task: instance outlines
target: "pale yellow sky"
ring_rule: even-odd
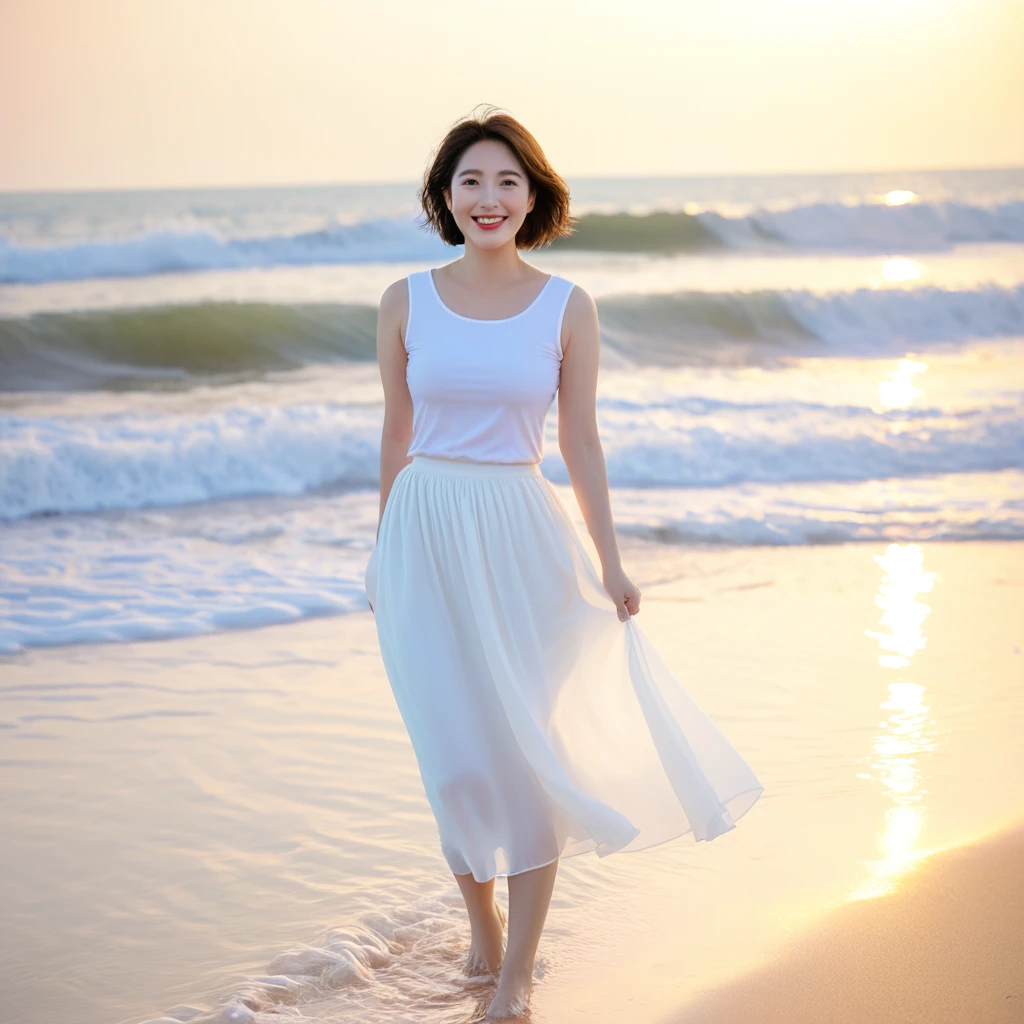
[[[344,0],[0,0],[0,189],[104,188],[413,180],[449,124],[481,101],[503,105],[533,130],[557,168],[567,175],[655,175],[1024,166],[1024,1],[1008,0],[514,0],[500,3],[465,0],[348,2]]]

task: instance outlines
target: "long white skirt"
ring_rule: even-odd
[[[691,832],[696,840],[710,840],[730,830],[764,791],[750,767],[669,670],[634,619],[621,622],[567,511],[536,464],[474,463],[417,456],[396,475],[366,572],[366,593],[374,610],[383,663],[410,738],[450,870],[483,881],[540,867],[562,857],[593,851],[601,856],[651,847]]]

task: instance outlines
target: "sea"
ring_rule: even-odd
[[[382,395],[375,359],[375,309],[383,288],[412,271],[445,264],[461,254],[420,227],[414,183],[294,188],[0,195],[0,581],[0,653],[36,646],[192,635],[366,609],[362,575],[376,532]],[[809,545],[865,540],[1021,538],[1024,529],[1024,170],[570,181],[577,233],[562,245],[523,254],[535,266],[588,288],[599,304],[603,349],[597,412],[618,531],[662,544]],[[542,472],[555,484],[569,484],[556,444],[557,402],[547,424]]]
[[[383,396],[375,356],[376,304],[389,283],[460,256],[421,226],[415,182],[301,187],[0,194],[0,804],[6,837],[0,845],[0,1018],[20,1024],[142,1022],[465,1022],[473,1006],[457,965],[468,939],[459,893],[442,860],[413,755],[384,677],[362,581],[377,529]],[[575,234],[522,257],[587,289],[597,301],[603,344],[596,410],[624,565],[646,594],[642,619],[697,700],[722,727],[767,786],[758,808],[714,844],[677,843],[622,859],[571,858],[561,870],[538,965],[540,1024],[575,1019],[647,1021],[692,988],[738,971],[824,900],[863,895],[926,849],[967,839],[1024,810],[1019,595],[1024,511],[1024,168],[688,178],[570,179]],[[542,471],[585,531],[557,445],[557,402],[548,414]]]

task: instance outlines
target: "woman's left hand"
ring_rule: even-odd
[[[605,589],[616,605],[619,620],[624,622],[639,612],[641,592],[622,569],[618,568],[604,572],[603,581]]]

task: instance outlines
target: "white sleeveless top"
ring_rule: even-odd
[[[408,275],[409,309],[405,345],[408,356],[406,377],[413,405],[413,429],[408,454],[478,462],[538,463],[542,460],[544,423],[559,384],[562,353],[560,339],[563,317],[574,283],[552,274],[531,306],[514,316],[498,320],[479,320],[454,313],[442,301],[429,270]]]

